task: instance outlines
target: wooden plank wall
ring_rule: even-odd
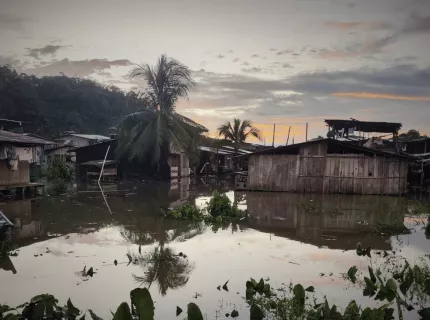
[[[28,161],[19,161],[18,166],[18,170],[12,171],[8,168],[7,164],[7,160],[0,160],[0,187],[5,186],[20,186],[27,185],[30,181],[29,165]]]
[[[377,194],[396,195],[405,194],[407,185],[407,162],[403,160],[380,157],[372,157],[356,154],[326,154],[326,147],[321,143],[302,147],[299,155],[253,155],[249,159],[248,190],[279,191],[309,193]]]
[[[296,191],[298,172],[300,157],[299,155],[256,155],[250,157],[248,165],[249,170],[248,175],[248,190],[273,191],[288,191],[292,192]]]

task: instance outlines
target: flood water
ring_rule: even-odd
[[[74,304],[82,309],[89,308],[106,320],[121,302],[129,301],[129,291],[138,286],[149,287],[155,303],[156,319],[175,319],[176,305],[185,310],[189,302],[196,302],[209,319],[224,319],[224,313],[239,310],[239,319],[249,319],[248,307],[244,299],[246,281],[250,278],[270,278],[270,284],[275,287],[292,282],[316,287],[316,297],[321,300],[325,294],[330,302],[344,307],[354,298],[358,304],[375,305],[374,300],[362,296],[362,288],[353,285],[342,276],[351,266],[356,265],[360,271],[367,272],[369,259],[357,256],[355,249],[358,242],[375,250],[395,252],[397,256],[407,258],[410,263],[429,263],[430,243],[424,232],[422,219],[407,215],[404,198],[367,196],[287,194],[283,193],[233,192],[227,182],[207,183],[184,180],[171,184],[123,184],[104,187],[106,198],[94,187],[82,187],[77,194],[0,204],[0,209],[15,223],[14,240],[19,254],[0,261],[0,302],[16,306],[41,293],[52,293],[63,304],[70,297]],[[247,221],[216,227],[195,223],[162,219],[162,211],[188,201],[204,207],[214,189],[225,192],[254,218]],[[158,267],[150,263],[128,264],[127,254],[138,255],[139,244],[143,255],[162,251],[168,263]],[[79,273],[85,268],[93,267],[96,272],[92,278],[83,278]],[[377,255],[372,258],[373,264],[383,269],[386,260]],[[228,280],[229,291],[216,290]],[[188,257],[182,259],[176,256],[181,252]],[[416,315],[406,315],[406,319],[414,319]]]

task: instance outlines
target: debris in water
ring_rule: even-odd
[[[221,286],[221,285],[220,284],[217,288],[220,292]]]
[[[185,255],[181,252],[179,254],[179,256],[183,257],[181,256]]]
[[[179,316],[182,312],[183,310],[178,306],[177,305],[176,312],[176,316]]]
[[[139,249],[138,250],[140,255],[141,253],[141,245],[139,245]]]
[[[298,263],[294,263],[296,262],[289,261],[290,264],[301,265]]]
[[[114,260],[114,264],[116,267],[118,263],[117,260]]]

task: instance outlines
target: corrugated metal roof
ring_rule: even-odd
[[[46,140],[20,134],[7,131],[0,130],[0,142],[15,143],[19,144],[36,145],[44,145],[53,144],[53,142]]]
[[[106,136],[91,134],[69,134],[62,137],[58,137],[57,139],[65,139],[63,138],[72,136],[81,138],[89,140],[98,140],[96,141],[110,140],[110,138]]]

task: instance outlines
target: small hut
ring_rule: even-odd
[[[241,185],[243,189],[259,191],[277,191],[311,193],[396,195],[401,195],[407,192],[408,161],[412,158],[394,153],[364,147],[346,142],[327,138],[287,146],[283,146],[246,155],[248,159],[248,176],[245,183],[240,176],[241,183],[236,183],[237,187]]]

